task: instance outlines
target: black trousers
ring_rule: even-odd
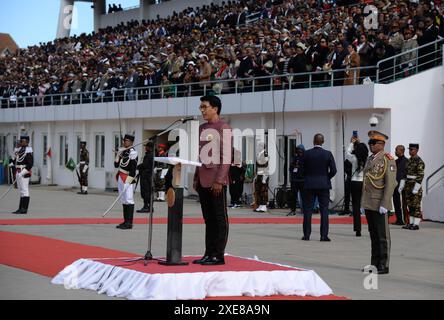
[[[298,194],[300,191],[301,197],[301,202],[303,203],[300,203],[301,211],[303,212],[304,191],[304,183],[302,182],[298,182],[292,181],[291,184],[291,190],[292,198],[289,202],[291,210],[292,211],[296,211],[296,206],[298,199]]]
[[[363,182],[359,181],[351,181],[351,188],[352,207],[353,219],[354,231],[356,232],[361,231],[361,212],[360,214],[361,202],[362,192]]]
[[[320,211],[321,217],[321,223],[320,230],[321,238],[324,238],[328,236],[329,228],[329,215],[328,211],[329,199],[329,189],[305,189],[304,192],[304,208],[303,231],[305,237],[309,238],[311,234],[311,220],[316,196],[319,202]]]
[[[151,177],[147,176],[140,176],[140,180],[141,196],[144,202],[144,206],[149,206],[151,197]]]
[[[237,181],[235,182],[230,184],[229,189],[231,201],[231,204],[241,204],[241,198],[243,190],[243,182],[239,181]]]
[[[351,179],[346,179],[344,185],[344,214],[349,214],[350,212],[350,207],[351,189]]]
[[[406,196],[404,191],[400,194],[398,190],[399,186],[399,184],[398,184],[395,189],[393,195],[393,200],[394,208],[396,216],[396,221],[404,223],[403,215],[404,216],[406,216],[407,211],[407,207]],[[407,221],[404,222],[407,223]]]
[[[219,196],[215,196],[210,188],[204,188],[199,186],[197,190],[199,195],[202,212],[205,223],[205,255],[218,257],[223,259],[228,238],[229,226],[227,211],[226,196],[226,187],[224,186]]]
[[[365,210],[366,217],[368,222],[368,229],[370,234],[371,242],[371,264],[377,267],[389,267],[390,249],[391,243],[389,226],[388,225],[388,218],[387,214],[383,215],[376,211],[369,210]]]

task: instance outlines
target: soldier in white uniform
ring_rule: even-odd
[[[127,134],[124,138],[123,143],[124,149],[118,152],[115,159],[114,166],[119,169],[116,177],[118,184],[118,191],[121,195],[120,200],[123,207],[123,212],[124,222],[115,227],[121,229],[132,229],[134,209],[134,197],[133,199],[134,192],[135,180],[138,157],[137,151],[132,147],[134,140],[134,136]]]
[[[20,200],[19,209],[12,213],[16,214],[27,214],[27,212],[30,200],[29,191],[29,182],[32,172],[31,172],[33,164],[33,152],[32,148],[28,146],[29,144],[29,136],[20,136],[21,148],[17,151],[15,160],[16,176],[17,187],[18,187],[20,194]]]

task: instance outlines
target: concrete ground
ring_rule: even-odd
[[[390,274],[378,276],[378,289],[366,290],[363,285],[366,275],[359,270],[370,262],[370,242],[367,226],[363,226],[363,237],[355,238],[352,225],[330,224],[330,237],[333,242],[319,242],[319,225],[313,225],[312,240],[308,242],[299,240],[302,236],[302,224],[231,224],[226,252],[233,255],[248,257],[256,256],[262,260],[295,266],[314,270],[332,289],[335,295],[348,297],[352,299],[444,299],[444,224],[428,222],[423,222],[419,231],[404,230],[397,226],[391,226],[392,247],[391,251]],[[4,199],[0,200],[0,219],[55,218],[99,218],[112,202],[116,194],[93,189],[88,196],[77,195],[77,189],[57,187],[31,186],[31,201],[28,215],[14,215],[9,213],[17,209],[19,198],[17,190],[12,190]],[[13,226],[1,225],[0,230],[24,233],[142,254],[147,251],[147,225],[135,225],[132,231],[124,231],[115,229],[114,225],[93,225]],[[0,265],[0,299],[115,299],[86,290],[67,290],[60,286],[52,285],[49,278],[22,270]],[[185,224],[183,234],[183,255],[199,255],[203,253],[204,225]],[[155,224],[153,228],[152,254],[156,256],[164,256],[166,252],[166,225]],[[289,210],[276,209],[264,214],[254,213],[249,209],[229,209],[229,217],[284,217]],[[184,217],[201,217],[200,205],[196,200],[186,199],[184,207]],[[166,217],[167,207],[165,203],[155,202],[155,217]],[[116,205],[107,218],[121,218],[121,207]],[[136,194],[136,209],[141,206],[140,196]],[[0,186],[0,195],[6,191],[6,186]],[[146,216],[135,212],[135,217]],[[331,219],[339,218],[332,214]]]

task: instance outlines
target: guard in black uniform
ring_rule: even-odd
[[[144,207],[136,211],[139,213],[145,213],[150,212],[151,189],[152,169],[153,169],[152,164],[153,142],[148,142],[145,146],[145,154],[142,163],[137,166],[137,170],[139,171],[139,176],[141,191],[141,196],[144,202]]]
[[[81,186],[81,191],[77,193],[80,194],[88,194],[87,190],[88,186],[88,179],[89,157],[89,152],[86,148],[86,141],[81,141],[80,144],[80,160],[78,166],[79,181]]]
[[[117,153],[114,164],[115,168],[118,168],[118,172],[116,176],[118,183],[118,191],[120,196],[120,200],[123,206],[123,210],[124,222],[117,226],[115,228],[124,229],[132,229],[134,209],[134,192],[136,171],[138,159],[137,151],[132,146],[135,139],[133,135],[126,134],[124,138],[123,143],[124,148]]]
[[[33,152],[32,148],[28,146],[29,144],[29,136],[20,136],[21,146],[19,151],[18,149],[17,155],[15,159],[16,177],[17,186],[20,192],[20,200],[19,209],[12,213],[16,214],[27,214],[28,209],[30,200],[29,191],[29,181],[32,174],[31,170],[33,166]]]

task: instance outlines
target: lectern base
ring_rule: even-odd
[[[190,263],[182,261],[176,262],[163,261],[159,261],[158,264],[162,265],[171,266],[187,265]]]

